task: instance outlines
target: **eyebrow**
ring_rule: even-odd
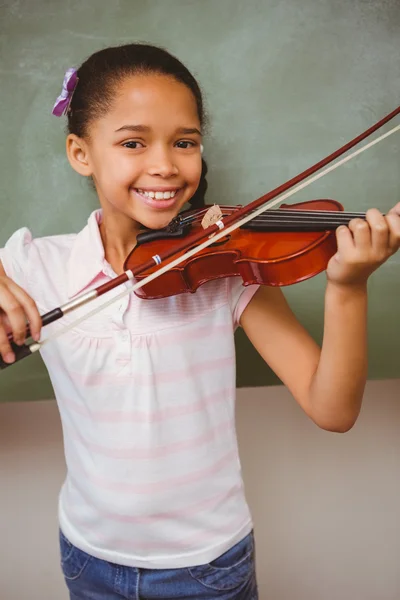
[[[125,125],[115,131],[116,132],[124,131],[137,132],[145,133],[151,131],[150,127],[143,125]],[[185,134],[195,134],[202,135],[201,131],[196,128],[187,128],[183,127],[177,129],[176,133]]]

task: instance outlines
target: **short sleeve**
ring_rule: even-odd
[[[228,300],[232,312],[235,329],[239,326],[241,316],[244,310],[249,303],[260,286],[256,284],[244,286],[241,277],[232,277],[227,279],[228,291]]]
[[[29,260],[32,243],[32,235],[29,229],[25,228],[21,228],[14,233],[5,244],[5,247],[0,249],[0,259],[7,276],[21,287],[26,289],[26,274],[29,268]]]

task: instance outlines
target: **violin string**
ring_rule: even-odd
[[[307,223],[311,225],[314,223],[326,222],[331,223],[339,222],[337,223],[347,223],[353,219],[354,217],[343,215],[339,213],[335,213],[332,215],[316,215],[311,218],[307,215],[296,215],[294,216],[290,215],[274,214],[270,216],[268,215],[263,215],[256,217],[252,219],[251,223],[266,223],[274,221],[286,222],[293,223],[299,222],[300,223]]]
[[[334,211],[330,210],[308,209],[300,209],[283,207],[270,211],[271,214],[285,212],[285,214],[306,214],[310,215],[319,214],[332,214],[337,213],[357,217],[365,217],[365,212]],[[186,223],[193,223],[200,222],[205,214],[216,205],[221,210],[222,216],[229,216],[240,209],[240,205],[227,206],[214,204],[197,211],[194,215],[190,215],[185,217],[180,217],[179,224]],[[318,200],[316,201],[322,202],[326,201],[325,199]]]
[[[189,224],[190,223],[200,222],[201,221],[203,216],[207,213],[210,208],[210,207],[207,208],[202,210],[198,212],[194,215],[186,217],[180,219],[179,224],[185,223]],[[228,215],[232,213],[230,212],[226,212],[222,211],[223,216],[227,216]]]
[[[32,353],[38,351],[45,345],[71,330],[82,322],[98,313],[127,295],[141,288],[164,273],[168,271],[217,241],[227,236],[227,235],[253,219],[253,213],[257,216],[270,209],[277,204],[290,197],[336,169],[340,166],[346,163],[396,132],[400,130],[400,124],[369,143],[316,174],[295,186],[291,189],[275,198],[267,204],[262,206],[251,214],[245,216],[237,222],[223,229],[197,246],[191,249],[172,261],[162,266],[151,274],[127,288],[122,292],[56,332],[43,340],[32,344],[29,347]]]
[[[343,213],[338,211],[324,212],[317,213],[317,210],[312,214],[305,211],[289,212],[289,214],[283,214],[287,211],[280,210],[278,211],[269,211],[267,215],[263,215],[253,218],[251,222],[254,223],[261,223],[263,222],[268,223],[275,220],[288,223],[305,222],[310,224],[325,221],[329,223],[333,222],[344,223],[348,223],[352,219],[357,218],[365,219],[365,213],[356,213],[352,214],[348,213]]]
[[[280,209],[268,211],[268,214],[274,215],[305,216],[311,217],[326,216],[344,216],[349,218],[364,217],[366,213],[357,212],[333,211],[316,211],[297,210]]]
[[[269,211],[267,216],[266,214],[264,218],[268,219],[275,216],[290,216],[302,218],[305,217],[317,218],[320,216],[325,216],[329,218],[335,218],[339,216],[349,220],[352,218],[360,218],[365,219],[367,213],[357,212],[333,211],[312,210],[292,209],[280,208],[282,209],[273,210]],[[191,224],[200,222],[202,220],[200,216],[198,217],[195,216],[190,218],[187,224],[191,223]],[[223,217],[232,213],[223,213]],[[180,222],[182,223],[190,217],[188,217]]]
[[[268,216],[270,215],[256,217],[251,220],[251,225],[257,225],[264,226],[280,224],[284,227],[286,225],[309,225],[309,226],[326,224],[327,226],[341,225],[348,224],[353,218],[338,215],[336,216],[317,216],[312,219],[306,216],[298,216],[294,217],[283,215],[274,215]]]

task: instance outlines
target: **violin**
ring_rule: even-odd
[[[135,292],[138,297],[145,299],[156,299],[188,292],[194,293],[200,285],[210,280],[240,275],[245,286],[252,284],[275,286],[286,286],[308,279],[325,270],[330,259],[337,250],[335,229],[356,217],[365,218],[362,213],[344,213],[342,204],[334,200],[322,199],[290,205],[283,204],[278,210],[272,210],[255,218],[180,264],[170,269]],[[175,240],[196,232],[204,226],[204,220],[214,207],[207,206],[200,209],[188,211],[179,215],[163,230],[145,232],[137,235],[137,244],[125,261],[124,270],[136,272],[143,263],[147,262],[157,253],[173,245]],[[216,207],[213,217],[223,219],[238,212],[243,207],[236,205]],[[136,276],[137,281],[141,281],[157,270],[154,260],[152,267]]]
[[[399,125],[332,165],[327,166],[399,114],[400,106],[367,130],[311,167],[246,206],[211,207],[180,214],[162,231],[146,231],[138,235],[136,245],[125,261],[124,273],[95,289],[80,295],[61,306],[41,316],[43,327],[121,285],[131,282],[120,294],[43,340],[19,346],[13,341],[12,334],[7,335],[15,355],[16,362],[38,351],[45,345],[132,291],[143,299],[159,298],[187,292],[195,292],[198,287],[209,280],[237,275],[242,277],[244,285],[255,284],[280,286],[293,284],[314,276],[324,270],[336,250],[335,229],[353,218],[366,216],[355,213],[345,213],[341,204],[334,200],[317,200],[290,205],[282,204],[279,209],[272,211],[273,207],[399,130]],[[0,358],[0,369],[4,369],[16,363],[6,363]],[[26,339],[31,335],[27,324]]]

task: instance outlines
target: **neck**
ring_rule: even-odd
[[[122,273],[125,260],[136,244],[136,238],[140,230],[140,224],[120,213],[108,211],[103,209],[102,221],[99,226],[100,233],[105,253],[105,257],[117,275]]]

